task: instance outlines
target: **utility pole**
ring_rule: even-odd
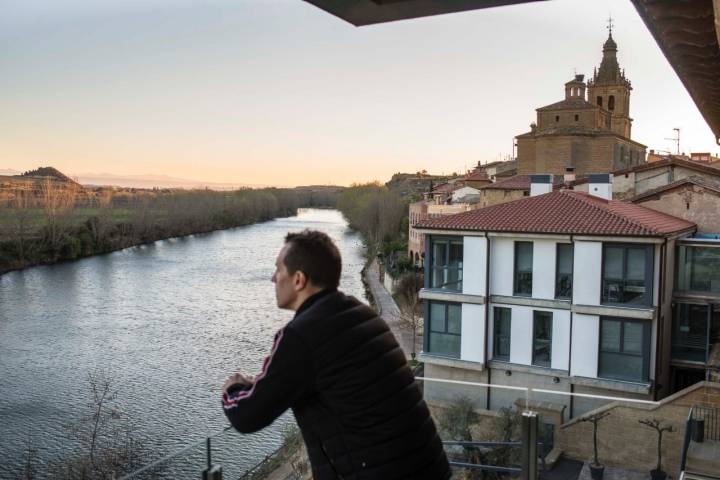
[[[667,140],[671,140],[675,142],[676,144],[676,154],[680,156],[680,128],[673,128],[673,130],[676,134],[676,136],[672,138],[664,138]]]

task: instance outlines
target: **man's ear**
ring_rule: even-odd
[[[303,289],[307,286],[308,280],[307,276],[301,270],[297,270],[293,276],[293,284],[297,292]]]

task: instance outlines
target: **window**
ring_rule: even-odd
[[[601,107],[603,106],[603,101],[602,96],[597,96],[597,105]]]
[[[612,244],[603,244],[603,253],[602,295],[601,302],[605,304],[625,305],[652,305],[652,282],[653,264],[652,246]]]
[[[493,348],[493,359],[504,361],[509,361],[510,357],[511,325],[511,309],[502,307],[494,307]]]
[[[673,330],[671,338],[672,350],[672,358],[682,360],[695,361],[705,363],[707,360],[707,356],[709,348],[708,325],[710,318],[709,314],[711,306],[705,305],[678,303],[674,307]]]
[[[615,100],[613,95],[610,95],[608,101],[608,109],[610,110],[614,110],[614,108]]]
[[[532,296],[532,277],[533,255],[533,242],[515,242],[514,284],[514,295]]]
[[[555,297],[563,299],[571,299],[572,295],[573,275],[573,253],[574,249],[572,244],[564,244],[558,243],[556,251],[556,280]]]
[[[533,311],[533,347],[532,364],[538,366],[551,367],[552,342],[552,312]]]
[[[679,246],[678,248],[677,267],[677,290],[691,290],[701,292],[707,292],[720,293],[720,248],[714,247]]]
[[[649,356],[650,322],[608,317],[601,317],[600,329],[599,366],[598,376],[602,378],[614,379],[626,381],[647,382],[649,369]]]
[[[455,291],[462,291],[463,239],[457,239],[438,237],[432,237],[431,242],[431,288]]]
[[[555,119],[556,122],[559,122],[560,117],[558,116],[556,116]]]
[[[576,114],[574,115],[574,119],[576,122],[579,121],[579,116],[580,115]]]
[[[461,304],[437,302],[429,302],[429,307],[430,327],[428,333],[427,347],[429,353],[458,358],[460,357],[461,332]]]

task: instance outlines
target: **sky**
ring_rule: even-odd
[[[599,64],[611,14],[620,65],[632,83],[633,139],[655,150],[675,150],[673,127],[681,129],[681,150],[719,152],[712,133],[629,0],[556,0],[452,14],[357,28],[301,0],[46,0],[0,1],[0,169],[26,170],[51,165],[68,174],[167,175],[201,181],[271,185],[348,184],[376,180],[387,181],[393,173],[425,170],[437,174],[456,172],[512,154],[514,136],[528,131],[537,108],[564,99],[564,84],[576,73],[590,75]]]

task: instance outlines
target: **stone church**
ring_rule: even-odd
[[[603,47],[603,55],[600,67],[595,69],[593,78],[585,82],[584,75],[577,75],[565,85],[565,100],[537,109],[537,121],[531,125],[531,131],[517,136],[517,174],[548,174],[563,175],[568,167],[573,167],[577,176],[585,176],[595,173],[606,173],[644,163],[646,146],[631,139],[632,119],[629,115],[631,84],[620,67],[617,58],[617,45],[610,30],[609,36]]]

